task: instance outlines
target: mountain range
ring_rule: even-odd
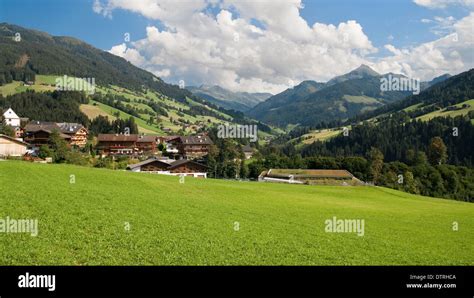
[[[212,86],[206,85],[201,85],[200,87],[192,86],[186,88],[197,96],[201,97],[214,104],[221,107],[228,109],[232,109],[238,111],[245,112],[272,96],[272,94],[268,93],[260,93],[238,92],[233,92],[231,91],[216,85]]]
[[[379,110],[413,94],[408,91],[381,91],[381,77],[389,75],[400,78],[404,76],[396,74],[381,75],[365,64],[348,73],[334,78],[325,83],[308,80],[273,96],[267,93],[232,92],[221,87],[204,85],[185,89],[169,84],[147,71],[139,68],[122,58],[96,48],[80,40],[70,37],[52,36],[46,33],[0,22],[0,44],[2,51],[0,58],[0,85],[21,81],[26,82],[34,80],[35,75],[65,75],[83,78],[94,77],[98,86],[102,86],[106,93],[116,94],[120,88],[124,89],[120,97],[108,102],[110,106],[116,100],[123,102],[114,106],[143,122],[151,122],[150,117],[160,117],[161,126],[168,125],[176,127],[208,121],[205,117],[214,117],[217,122],[238,117],[242,121],[242,111],[248,116],[262,122],[285,128],[290,125],[312,126],[323,122],[342,121],[370,111]],[[449,79],[451,75],[447,74],[436,78],[429,82],[421,82],[420,88],[425,89]],[[159,131],[158,123],[148,126]],[[104,99],[101,104],[107,105]],[[177,101],[179,105],[172,102]]]
[[[138,125],[141,132],[152,133],[176,132],[180,130],[193,130],[185,133],[194,133],[207,126],[223,123],[258,123],[246,117],[240,112],[227,110],[193,94],[189,90],[165,82],[160,78],[147,71],[133,65],[124,59],[94,47],[80,40],[71,37],[53,36],[47,33],[6,23],[0,23],[0,94],[9,95],[32,90],[38,93],[42,93],[55,90],[55,80],[65,75],[73,78],[86,79],[93,78],[97,86],[95,94],[88,97],[90,104],[81,102],[81,110],[91,120],[99,115],[108,116],[110,120],[119,117],[132,117]],[[28,112],[16,104],[16,112],[20,114]],[[54,119],[56,121],[68,122],[76,119],[68,119]],[[11,98],[2,103],[10,105]],[[38,100],[45,99],[38,94]],[[28,113],[26,117],[35,117]]]
[[[312,126],[323,122],[342,121],[364,112],[370,111],[391,103],[396,102],[411,95],[414,91],[382,91],[380,79],[389,77],[409,79],[403,75],[390,73],[381,75],[366,65],[362,65],[356,69],[346,74],[334,78],[325,83],[310,81],[305,81],[293,88],[288,89],[279,94],[274,95],[247,112],[249,116],[264,122],[283,127],[290,125]],[[420,91],[425,89],[450,77],[447,73],[429,82],[420,82]]]

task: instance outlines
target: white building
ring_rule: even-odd
[[[22,156],[27,152],[27,148],[28,144],[24,142],[14,138],[4,135],[0,134],[0,156],[4,157],[7,156]]]
[[[20,117],[10,108],[3,113],[3,116],[5,120],[5,124],[14,127],[19,127],[20,125]]]

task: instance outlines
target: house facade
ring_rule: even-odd
[[[34,148],[38,148],[43,145],[48,145],[50,136],[53,131],[57,131],[59,133],[60,137],[64,139],[69,145],[73,146],[84,147],[87,143],[88,132],[86,128],[81,124],[75,123],[60,123],[50,122],[32,121],[25,126],[24,131],[24,135],[25,141],[31,144]]]
[[[96,147],[99,151],[101,155],[105,156],[110,155],[134,155],[138,154],[138,149],[136,144],[138,140],[138,134],[131,134],[127,135],[121,134],[99,134],[97,140],[98,142]]]
[[[5,124],[14,127],[20,127],[21,123],[21,120],[19,116],[10,108],[8,108],[5,112],[4,110],[3,116],[5,120]]]
[[[22,156],[26,154],[27,150],[28,144],[24,142],[14,138],[1,134],[0,135],[0,156],[4,157],[5,156]]]
[[[202,135],[195,136],[183,136],[178,139],[175,143],[179,152],[179,154],[186,158],[190,159],[197,158],[202,158],[208,154],[213,143],[209,136]]]
[[[60,128],[60,132],[62,133],[70,136],[70,145],[77,146],[82,148],[86,146],[88,137],[88,131],[83,125],[76,123],[56,123],[56,125]]]
[[[197,178],[207,178],[207,166],[190,160],[183,160],[161,159],[154,157],[136,164],[128,165],[127,169],[134,172],[139,172],[159,174],[178,176],[191,176]]]

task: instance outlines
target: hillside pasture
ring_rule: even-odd
[[[28,234],[0,233],[0,265],[470,265],[474,265],[474,204],[419,196],[379,187],[348,187],[295,185],[186,178],[184,183],[179,183],[179,177],[107,170],[65,165],[36,164],[17,161],[0,162],[0,184],[2,188],[0,217],[39,219],[39,234],[35,238]],[[324,221],[334,219],[364,219],[366,232],[361,237],[354,233],[327,233]],[[453,230],[453,223],[459,224],[459,230]],[[71,183],[72,174],[75,180]]]

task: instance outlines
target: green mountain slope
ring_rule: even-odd
[[[150,88],[164,95],[179,99],[183,99],[187,96],[191,95],[190,92],[175,85],[166,84],[159,78],[146,71],[134,66],[124,59],[93,47],[77,39],[70,37],[52,36],[46,33],[6,23],[0,23],[0,45],[2,52],[0,59],[0,84],[14,80],[20,81],[25,80],[33,80],[33,74],[48,74],[73,76],[83,78],[95,78],[96,83],[100,85],[115,85],[122,86],[135,90],[141,90],[145,87]],[[21,40],[15,41],[15,34],[20,34]]]
[[[442,116],[441,112],[452,109],[458,109],[457,105],[467,101],[474,98],[474,69],[470,70],[451,77],[445,76],[433,85],[419,94],[410,96],[405,99],[385,106],[368,113],[353,118],[357,121],[383,117],[396,113],[402,113],[406,114],[411,118],[416,118],[434,112],[439,112]]]
[[[310,94],[314,93],[324,88],[326,84],[313,81],[304,81],[293,88],[288,89],[276,95],[272,96],[263,102],[254,107],[253,109],[247,112],[248,115],[255,118],[262,118],[263,120],[265,114],[269,111],[276,110],[284,107],[293,101],[296,101],[304,98]]]
[[[361,112],[373,110],[387,103],[394,102],[399,100],[409,95],[409,92],[398,91],[382,92],[380,80],[381,76],[370,73],[362,77],[356,78],[352,75],[342,78],[337,79],[319,90],[315,92],[310,92],[303,96],[294,96],[290,92],[288,97],[278,95],[274,96],[265,102],[255,107],[249,114],[262,121],[280,126],[285,126],[289,124],[297,124],[305,126],[309,126],[318,124],[322,122],[330,122],[336,120],[343,120],[355,116]],[[281,97],[280,101],[273,100]]]
[[[190,91],[166,83],[154,75],[131,64],[124,59],[93,47],[79,40],[69,37],[56,37],[43,32],[27,29],[12,24],[0,23],[0,47],[2,51],[0,58],[0,94],[4,96],[13,95],[31,90],[37,92],[53,92],[56,88],[55,84],[56,78],[66,75],[73,78],[94,78],[96,83],[95,94],[86,96],[89,103],[82,101],[80,109],[92,120],[94,117],[108,115],[109,119],[133,117],[141,132],[150,133],[177,132],[194,133],[213,125],[225,123],[256,124],[253,120],[247,118],[241,113],[224,109],[193,95]],[[0,108],[13,106],[18,114],[31,119],[53,121],[57,120],[45,115],[31,114],[30,110],[36,108],[32,106],[28,108],[13,102],[13,98],[0,98]],[[74,117],[63,116],[62,121],[77,121],[79,108],[76,108]],[[40,109],[43,102],[35,102]],[[15,39],[17,32],[22,39]],[[62,109],[59,105],[55,109]]]
[[[306,81],[294,88],[273,96],[264,102],[259,104],[246,114],[265,122],[285,127],[290,124],[294,125],[313,126],[323,122],[332,123],[347,119],[359,114],[374,110],[387,104],[398,101],[412,94],[411,92],[395,91],[381,92],[381,78],[408,78],[400,74],[389,73],[382,75],[376,72],[366,65],[361,65],[360,67],[346,74],[334,78],[325,83],[319,83],[312,81]],[[420,91],[449,78],[449,73],[436,78],[429,82],[420,82]]]
[[[269,93],[259,93],[237,92],[233,92],[223,88],[219,86],[213,86],[203,85],[199,87],[187,87],[192,93],[216,105],[227,109],[231,109],[243,112],[247,111],[252,108],[259,103],[264,101],[273,95]]]

